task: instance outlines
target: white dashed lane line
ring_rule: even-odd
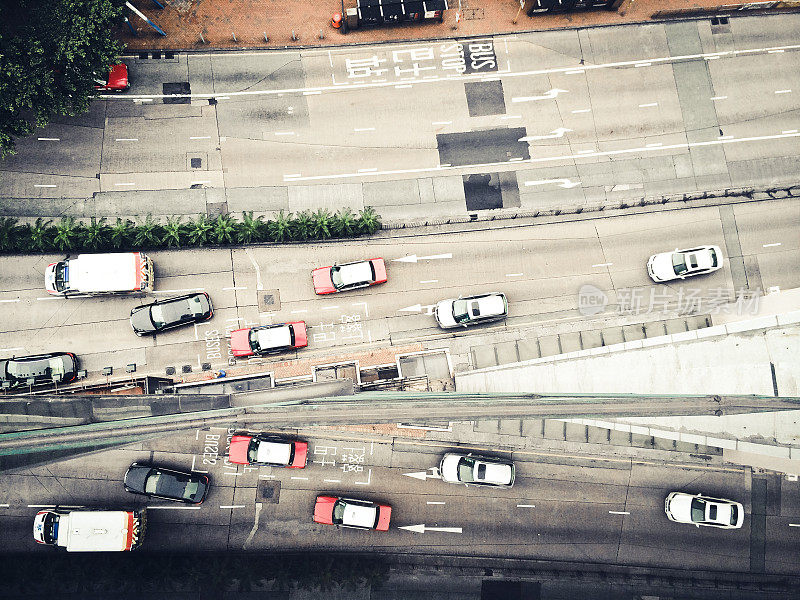
[[[609,511],[608,510],[609,514],[622,515],[629,515],[630,513],[631,512],[623,511]]]
[[[779,243],[770,243],[768,244],[763,244],[762,247],[764,248],[781,246],[783,244]]]
[[[518,504],[515,506],[522,508],[535,508],[535,505],[531,504]]]

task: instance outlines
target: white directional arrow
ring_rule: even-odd
[[[415,478],[425,481],[430,478],[441,479],[441,475],[436,468],[431,469],[432,473],[426,472],[403,473],[405,474],[403,475]]]
[[[565,128],[558,128],[552,131],[550,135],[536,136],[527,136],[523,137],[518,140],[520,142],[540,140],[561,138],[567,132],[573,131],[571,129]]]
[[[407,312],[421,312],[423,308],[421,304],[417,304],[415,305],[399,309],[398,308],[398,312],[406,311]]]
[[[449,253],[447,254],[434,255],[418,257],[415,255],[411,255],[403,257],[397,259],[393,259],[394,262],[405,262],[416,263],[420,260],[448,259],[452,258],[452,254]]]
[[[544,94],[540,96],[522,97],[516,97],[512,98],[512,103],[533,101],[542,100],[552,99],[556,98],[559,93],[565,93],[569,91],[556,88],[553,88]]]
[[[418,525],[402,526],[398,528],[418,533],[422,533],[434,531],[439,532],[458,533],[462,533],[462,527],[426,527],[423,523]]]
[[[525,186],[552,184],[554,183],[558,185],[563,188],[573,188],[580,185],[580,181],[573,182],[568,178],[563,178],[559,179],[552,179],[532,181],[526,181]]]

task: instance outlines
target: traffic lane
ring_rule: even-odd
[[[795,199],[767,200],[765,201],[732,205],[736,221],[737,231],[743,255],[756,255],[763,256],[769,254],[800,250],[800,206]]]
[[[800,573],[800,506],[794,505],[794,515],[790,517],[766,515],[765,543],[765,555],[766,571],[770,573],[789,573],[793,574]]]
[[[63,259],[64,254],[44,254],[42,255],[12,255],[0,256],[0,272],[2,276],[0,280],[0,286],[4,300],[8,294],[14,297],[23,292],[33,292],[43,296],[47,295],[45,287],[45,271],[48,265]]]
[[[663,502],[669,492],[678,491],[689,493],[701,493],[707,496],[730,499],[742,503],[747,514],[750,508],[749,475],[745,469],[732,466],[716,466],[705,468],[688,465],[661,465],[633,462],[630,472],[630,490],[627,502],[634,505],[643,504],[651,504],[653,500],[652,492],[658,493],[663,511]]]

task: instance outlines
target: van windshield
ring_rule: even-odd
[[[60,262],[56,264],[54,271],[56,291],[61,292],[65,291],[67,287],[67,283],[69,280],[69,268],[67,262]]]

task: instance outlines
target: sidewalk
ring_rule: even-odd
[[[134,5],[168,34],[163,38],[139,18],[130,14],[130,22],[139,35],[134,36],[128,28],[119,31],[117,37],[127,45],[129,51],[166,49],[171,50],[199,50],[211,48],[288,48],[476,36],[561,28],[587,27],[649,21],[656,11],[683,10],[723,5],[719,0],[624,0],[618,10],[577,11],[565,14],[527,16],[515,0],[449,0],[450,9],[446,11],[442,24],[435,21],[350,29],[346,35],[330,26],[331,15],[342,12],[342,0],[319,0],[313,3],[294,0],[280,3],[276,0],[160,0],[166,7],[162,10],[149,0],[135,0]],[[345,9],[355,6],[355,0],[344,0]],[[461,22],[455,23],[460,4]]]

